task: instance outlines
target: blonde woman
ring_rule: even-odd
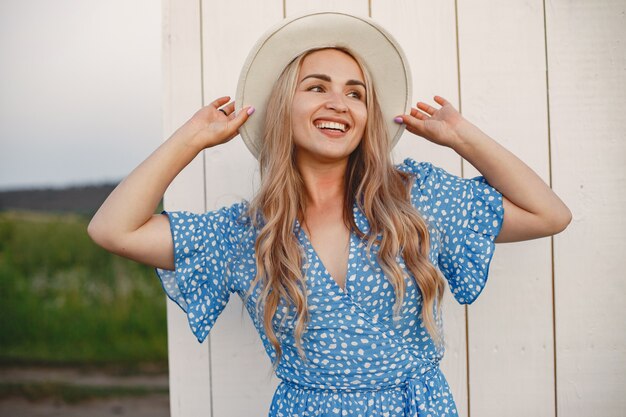
[[[410,90],[408,67],[402,51],[385,30],[369,20],[341,14],[323,13],[287,20],[261,37],[244,66],[238,90],[239,108],[227,97],[219,98],[195,114],[112,192],[89,225],[89,236],[109,251],[156,267],[168,295],[186,311],[192,331],[202,342],[235,291],[244,301],[281,382],[272,401],[270,416],[456,416],[456,409],[447,383],[438,366],[444,352],[439,308],[446,278],[457,301],[472,303],[484,287],[495,243],[539,238],[563,231],[571,219],[569,209],[530,168],[460,115],[443,97],[435,96],[435,106],[420,102],[405,112]],[[200,152],[233,139],[239,132],[260,162],[261,187],[253,200],[203,214],[180,212],[152,214],[170,182]],[[428,163],[408,160],[394,167],[389,152],[404,128],[430,141],[451,148],[477,168],[483,176],[472,180],[457,178]]]

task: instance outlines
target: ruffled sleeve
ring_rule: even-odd
[[[495,240],[501,228],[504,213],[501,194],[487,183],[483,176],[470,179],[463,179],[448,173],[444,170],[424,162],[419,163],[407,158],[399,168],[416,176],[412,191],[413,204],[429,223],[439,231],[440,245],[437,259],[438,267],[448,282],[455,299],[462,304],[470,304],[478,297],[486,283],[490,264],[495,248]]]
[[[231,294],[234,290],[230,283],[230,265],[242,235],[246,221],[247,204],[245,202],[203,214],[196,214],[188,212],[163,212],[168,216],[174,245],[175,271],[155,269],[167,295],[185,311],[192,331],[200,343],[204,341],[218,317],[228,303]]]

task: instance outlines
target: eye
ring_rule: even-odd
[[[361,100],[363,96],[361,93],[361,92],[354,90],[348,92],[347,96],[350,97],[354,98],[358,100]]]
[[[320,92],[324,92],[324,90],[322,86],[318,85],[314,85],[310,87],[305,91]]]

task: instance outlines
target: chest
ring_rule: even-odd
[[[350,232],[343,220],[343,212],[340,206],[333,210],[311,210],[307,212],[307,216],[302,228],[305,235],[304,237],[314,253],[321,263],[320,267],[325,270],[341,289],[345,289],[346,277],[348,269],[348,260],[350,245]]]
[[[375,317],[390,317],[395,298],[394,289],[379,263],[377,246],[375,244],[367,251],[367,239],[354,232],[350,233],[345,227],[339,229],[319,227],[313,230],[313,238],[322,237],[313,240],[300,222],[296,220],[294,232],[303,252],[303,273],[306,279],[308,288],[309,304],[319,311],[333,311],[335,306],[325,305],[337,297],[349,297]],[[249,289],[252,281],[256,275],[256,262],[254,248],[256,234],[253,233],[243,244],[231,267],[233,284],[237,291],[244,295]],[[435,228],[429,227],[430,237],[429,260],[436,266],[441,243],[439,233]],[[421,297],[412,277],[407,272],[405,301],[414,300],[420,302]],[[369,225],[364,216],[355,209],[355,222],[359,232],[368,233]],[[259,287],[248,301],[254,305]],[[398,257],[399,266],[406,270],[403,259]],[[419,304],[409,308],[412,312],[419,311]]]

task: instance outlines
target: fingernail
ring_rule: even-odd
[[[394,118],[394,121],[399,124],[402,124],[403,122],[403,121],[402,117],[397,116],[399,117]]]
[[[250,115],[251,115],[255,112],[255,108],[253,107],[249,107],[247,110],[247,114]]]

